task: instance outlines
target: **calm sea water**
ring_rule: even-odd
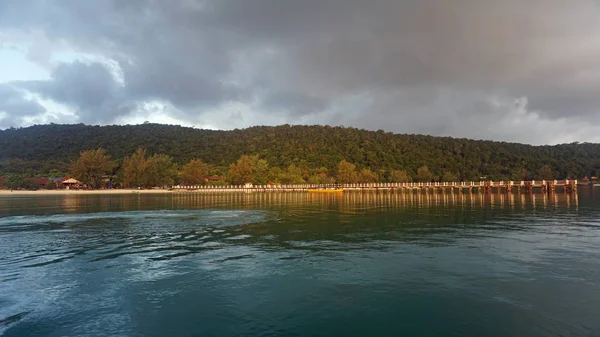
[[[600,204],[600,191],[585,190],[576,195],[427,195],[347,193],[343,196],[298,194],[58,196],[38,198],[0,198],[0,336],[28,336],[600,336]]]

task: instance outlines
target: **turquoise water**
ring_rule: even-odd
[[[347,193],[343,196],[299,194],[54,196],[33,198],[0,198],[0,337],[26,336],[600,336],[600,199],[593,190],[582,190],[579,195],[427,195]]]

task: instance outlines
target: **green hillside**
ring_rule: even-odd
[[[71,160],[76,159],[81,151],[102,147],[118,163],[131,154],[139,147],[144,147],[149,154],[160,153],[170,155],[177,164],[184,164],[197,157],[211,166],[213,174],[226,174],[228,165],[244,154],[257,155],[268,162],[269,167],[287,167],[292,164],[305,169],[325,168],[333,172],[340,161],[344,159],[356,165],[357,169],[369,168],[385,180],[392,170],[405,170],[414,176],[420,166],[427,165],[434,175],[440,177],[446,172],[452,172],[462,180],[478,180],[482,175],[492,179],[516,179],[526,175],[535,178],[539,169],[548,164],[557,178],[578,178],[600,174],[600,144],[578,143],[550,146],[535,146],[513,143],[460,139],[447,137],[395,134],[379,131],[369,131],[352,128],[321,126],[293,126],[285,125],[273,127],[260,126],[230,131],[203,130],[178,126],[153,124],[116,126],[58,125],[52,124],[0,131],[0,174],[48,175],[54,172],[67,172]]]

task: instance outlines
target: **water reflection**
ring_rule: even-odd
[[[203,194],[180,194],[172,196],[174,206],[186,205],[190,207],[204,206],[213,207],[229,207],[233,204],[240,208],[250,208],[254,209],[299,207],[306,208],[329,209],[333,207],[337,210],[351,213],[370,208],[401,209],[453,207],[472,208],[509,209],[515,211],[529,208],[534,209],[577,208],[579,204],[579,196],[575,194],[476,194],[439,194],[379,192],[352,192],[337,195],[297,193],[271,193],[211,195]]]
[[[341,195],[296,193],[208,194],[132,195],[73,195],[44,198],[0,200],[4,218],[0,217],[0,233],[26,231],[44,232],[39,241],[26,245],[49,245],[59,236],[69,248],[79,242],[80,249],[67,249],[69,258],[102,247],[102,253],[93,259],[113,258],[128,254],[146,254],[149,259],[160,260],[236,245],[258,245],[283,249],[314,249],[313,241],[318,249],[334,249],[336,244],[360,243],[386,241],[413,241],[425,244],[436,244],[453,242],[460,238],[496,236],[501,232],[550,230],[554,226],[571,226],[584,222],[579,212],[579,196],[575,194],[482,194],[359,192],[352,192]],[[50,263],[61,262],[65,257],[62,253],[56,258],[49,259]],[[31,265],[46,264],[46,260],[36,261]],[[540,223],[539,219],[553,218]],[[236,210],[248,210],[244,214]],[[28,207],[21,207],[24,201]]]
[[[124,255],[141,254],[151,260],[162,260],[235,246],[249,245],[266,249],[293,250],[326,250],[349,249],[355,244],[357,249],[364,249],[366,244],[380,247],[383,242],[413,242],[425,245],[450,244],[464,238],[493,237],[516,231],[533,233],[592,223],[597,224],[580,214],[578,194],[503,194],[361,193],[337,195],[297,193],[206,194],[82,196],[78,195],[20,200],[0,199],[4,217],[0,217],[0,233],[39,232],[37,239],[22,243],[33,250],[37,247],[46,247],[57,254],[25,255],[26,266],[39,266],[60,262],[78,255],[93,253],[90,261],[117,258]],[[26,209],[19,206],[24,201],[27,205]]]
[[[365,208],[408,209],[416,208],[453,207],[485,208],[516,211],[524,209],[537,209],[578,208],[580,195],[576,194],[515,194],[495,193],[491,194],[473,193],[416,193],[394,192],[349,192],[342,194],[314,194],[289,192],[291,193],[241,193],[219,194],[196,194],[192,193],[157,195],[69,195],[27,198],[0,198],[0,217],[14,215],[37,214],[105,212],[162,209],[205,209],[209,208],[242,209],[277,209],[295,207],[308,207],[320,209],[328,209],[332,207],[340,211],[355,212]],[[594,195],[583,195],[588,199],[594,201]]]
[[[321,290],[323,294],[354,284],[363,286],[362,291],[373,289],[385,279],[392,288],[402,278],[411,280],[396,296],[402,296],[429,282],[434,290],[464,287],[466,292],[479,289],[488,300],[495,285],[475,287],[471,284],[478,275],[481,280],[505,279],[507,284],[531,279],[536,270],[552,263],[542,275],[561,277],[570,273],[574,277],[593,279],[594,268],[585,268],[582,274],[573,273],[571,260],[557,266],[567,251],[581,264],[596,262],[600,211],[597,197],[582,191],[578,194],[482,194],[355,192],[339,195],[295,193],[124,195],[73,195],[36,198],[0,198],[0,313],[0,334],[3,324],[33,330],[44,324],[69,331],[58,335],[81,335],[86,331],[96,331],[95,335],[134,335],[136,316],[128,317],[141,303],[147,303],[145,317],[162,317],[165,313],[160,306],[176,298],[191,309],[177,311],[178,305],[173,304],[174,317],[197,312],[197,304],[210,302],[202,316],[217,312],[229,316],[234,308],[241,308],[240,296],[255,294],[247,303],[259,303],[273,288],[282,290],[271,294],[274,299],[304,290],[303,299],[314,295],[314,279],[335,285]],[[290,299],[289,308],[296,308],[301,301]],[[290,279],[298,283],[292,288],[286,288]],[[250,292],[243,289],[254,285],[259,287]],[[255,310],[242,311],[242,319]],[[271,286],[256,280],[273,280]],[[512,299],[524,298],[519,292]],[[223,306],[215,310],[215,303]]]

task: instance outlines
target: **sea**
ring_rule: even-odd
[[[0,337],[65,336],[439,336],[600,336],[600,189],[584,187],[577,193],[541,194],[468,193],[346,192],[342,194],[272,193],[71,195],[31,196],[0,196]]]

